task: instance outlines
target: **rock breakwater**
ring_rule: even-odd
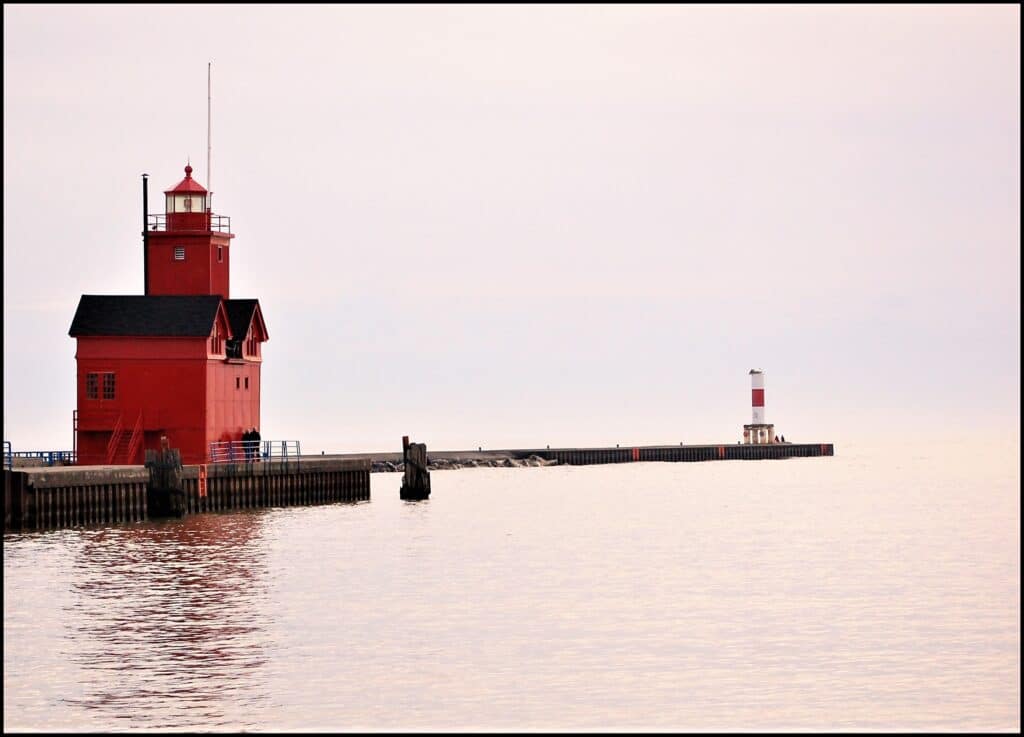
[[[548,460],[535,455],[522,459],[507,457],[480,459],[450,459],[444,458],[432,459],[428,457],[428,470],[450,470],[480,467],[502,467],[506,468],[521,467],[536,467],[558,465],[557,460]],[[404,463],[400,461],[396,462],[386,461],[373,461],[371,465],[371,472],[404,472]]]

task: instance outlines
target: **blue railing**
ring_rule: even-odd
[[[9,469],[13,469],[14,459],[22,459],[26,461],[23,465],[30,466],[40,466],[75,465],[78,459],[75,451],[62,450],[40,451],[26,451],[12,452],[10,441],[4,441],[4,464]]]

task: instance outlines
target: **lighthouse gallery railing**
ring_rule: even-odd
[[[218,215],[212,213],[208,215],[209,219],[209,230],[214,232],[231,233],[231,227],[230,216]],[[167,218],[166,214],[151,214],[147,216],[147,230],[160,232],[167,230]]]

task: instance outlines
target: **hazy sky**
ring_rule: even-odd
[[[199,182],[212,185],[214,211],[232,217],[232,297],[260,299],[270,336],[264,347],[262,430],[264,439],[299,439],[307,452],[398,450],[404,433],[434,449],[736,441],[750,416],[749,368],[766,370],[766,418],[791,440],[841,443],[868,436],[1020,434],[1020,7],[972,6],[116,6],[4,4],[4,437],[18,450],[70,448],[75,392],[75,341],[67,335],[80,294],[142,294],[141,177],[150,173],[150,212],[163,212],[162,191],[179,182],[189,156]],[[207,62],[213,63],[212,179],[207,168]]]

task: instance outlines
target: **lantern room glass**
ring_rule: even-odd
[[[166,214],[189,213],[206,213],[206,195],[198,193],[179,193],[166,195]]]

